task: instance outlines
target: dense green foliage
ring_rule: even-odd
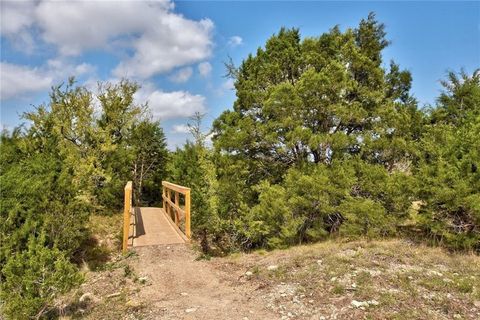
[[[135,186],[134,197],[136,204],[139,205],[144,203],[150,206],[158,205],[162,202],[160,188],[162,180],[166,177],[167,171],[166,165],[168,156],[165,137],[159,122],[153,122],[144,120],[134,126],[132,130],[128,153],[133,154],[133,185]]]
[[[97,94],[74,84],[73,80],[66,85],[53,88],[49,104],[41,106],[23,116],[32,123],[28,128],[17,128],[11,133],[2,133],[0,151],[1,172],[0,227],[0,291],[2,313],[13,319],[26,319],[36,316],[41,317],[51,309],[51,303],[55,298],[80,282],[81,278],[73,261],[81,261],[80,250],[89,235],[86,224],[91,213],[112,213],[122,206],[123,190],[126,181],[134,179],[137,201],[158,202],[159,198],[149,198],[148,188],[164,177],[167,154],[165,139],[159,123],[150,121],[145,115],[144,107],[135,105],[133,96],[139,86],[125,81],[115,84],[102,84]]]
[[[302,169],[292,168],[286,172],[283,183],[272,185],[266,181],[256,187],[260,201],[250,210],[245,211],[238,228],[244,239],[242,243],[248,247],[264,246],[270,248],[283,247],[308,241],[317,241],[326,238],[329,234],[338,232],[346,237],[365,236],[370,237],[391,235],[395,233],[395,222],[404,217],[406,208],[394,208],[398,196],[407,201],[411,195],[408,191],[404,193],[401,183],[407,184],[407,178],[402,174],[389,175],[382,166],[366,164],[358,159],[335,161],[331,164],[317,164]],[[377,187],[380,185],[385,186],[383,190]]]
[[[421,161],[415,173],[418,178],[419,188],[419,198],[422,202],[421,211],[417,218],[418,223],[433,240],[453,248],[466,249],[474,248],[480,252],[480,101],[480,70],[474,73],[471,77],[463,72],[458,75],[454,73],[449,73],[449,80],[443,83],[446,90],[438,98],[438,106],[429,113],[426,118],[425,132],[419,146],[422,154]]]
[[[237,98],[232,110],[224,111],[214,122],[212,131],[205,135],[201,130],[201,115],[197,114],[189,126],[195,140],[169,154],[162,128],[148,117],[148,106],[133,102],[138,85],[125,81],[115,84],[100,84],[97,94],[73,83],[53,88],[49,104],[23,115],[32,125],[2,134],[0,148],[0,215],[0,293],[2,314],[11,318],[25,319],[47,313],[55,297],[81,282],[74,260],[87,236],[86,221],[92,212],[113,212],[121,207],[125,182],[133,179],[135,204],[155,205],[161,202],[159,186],[164,177],[192,189],[192,230],[206,254],[258,248],[278,248],[340,236],[346,238],[365,237],[406,236],[455,249],[480,252],[480,71],[449,73],[435,107],[420,109],[410,92],[412,76],[392,61],[386,67],[381,52],[389,45],[383,25],[371,14],[356,28],[343,31],[336,27],[318,37],[302,38],[298,29],[282,29],[238,67],[228,65],[229,74],[234,77]],[[207,142],[211,132],[213,147]]]
[[[187,142],[182,148],[178,148],[172,155],[170,165],[170,180],[178,184],[189,186],[191,189],[192,230],[201,243],[202,249],[206,252],[210,252],[209,235],[217,234],[220,230],[219,229],[220,222],[216,214],[218,203],[216,193],[217,186],[215,174],[215,169],[212,158],[213,154],[205,145],[206,136],[201,131],[201,121],[202,115],[197,114],[192,118],[193,122],[189,124],[190,130],[194,138],[194,142]]]
[[[56,247],[52,248],[47,247],[42,237],[36,238],[32,236],[29,241],[27,249],[16,253],[9,258],[2,271],[6,275],[0,295],[5,302],[3,312],[8,315],[13,319],[29,319],[34,316],[41,317],[48,309],[56,296],[60,294],[68,292],[72,287],[81,283],[81,276],[77,271],[75,266],[70,263],[66,254]]]
[[[255,56],[249,56],[235,72],[237,96],[233,110],[224,112],[214,123],[214,135],[215,150],[220,156],[218,176],[221,190],[235,190],[239,195],[233,198],[230,193],[220,194],[220,203],[236,202],[233,206],[227,206],[219,213],[221,217],[232,216],[235,236],[242,247],[277,247],[321,239],[332,233],[372,236],[395,234],[396,224],[406,217],[414,193],[410,166],[417,160],[416,147],[422,129],[422,116],[409,92],[411,81],[410,73],[402,70],[392,61],[388,70],[382,66],[381,51],[388,45],[383,26],[371,15],[356,28],[341,32],[337,27],[317,38],[301,39],[299,31],[283,29],[267,41],[265,49],[259,48]],[[232,214],[231,209],[241,211]]]
[[[215,120],[213,130],[213,149],[190,143],[175,152],[173,166],[180,173],[174,176],[179,183],[190,184],[199,191],[194,194],[194,214],[202,217],[194,227],[204,243],[206,237],[226,251],[240,249],[284,247],[310,241],[317,241],[333,235],[347,238],[404,235],[439,243],[455,249],[480,250],[479,225],[479,143],[479,72],[472,75],[450,73],[436,107],[420,110],[410,92],[412,76],[392,61],[386,68],[382,60],[382,50],[389,44],[382,24],[372,14],[355,28],[342,31],[336,27],[319,37],[302,39],[297,29],[282,29],[237,68],[227,65],[230,75],[234,77],[237,97],[232,110],[225,111]]]

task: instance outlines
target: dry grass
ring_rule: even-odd
[[[119,214],[109,216],[99,215],[92,215],[87,225],[90,232],[89,238],[84,242],[80,251],[77,257],[77,262],[82,265],[82,269],[85,271],[93,271],[103,269],[113,256],[118,255],[121,249],[121,232],[123,215]]]
[[[88,227],[91,231],[94,237],[98,239],[99,244],[108,246],[112,251],[119,250],[121,247],[122,227],[123,223],[123,215],[119,213],[108,216],[102,215],[95,215],[91,216],[89,220]]]
[[[454,254],[439,248],[434,248],[399,240],[345,242],[331,241],[269,252],[262,250],[248,254],[239,253],[203,262],[227,287],[233,287],[247,292],[248,299],[268,312],[278,315],[277,319],[480,319],[480,257],[473,254]],[[64,303],[66,318],[111,319],[154,319],[162,316],[150,307],[162,300],[156,296],[154,300],[134,299],[152,283],[141,283],[135,267],[144,262],[137,256],[125,257],[120,254],[120,243],[121,215],[108,217],[95,215],[90,222],[93,236],[97,241],[97,249],[106,254],[108,260],[92,259],[85,262],[85,283]],[[92,298],[83,303],[79,303],[79,298],[86,293],[92,294]],[[154,283],[161,288],[168,288],[168,283]],[[189,306],[178,305],[182,312]],[[151,268],[157,268],[155,258]],[[250,315],[248,319],[263,319]],[[355,301],[363,304],[354,307]]]
[[[141,305],[131,303],[128,298],[134,292],[138,291],[141,284],[135,272],[131,269],[130,264],[132,254],[124,256],[121,253],[121,232],[123,215],[116,214],[111,216],[99,215],[91,216],[88,225],[91,234],[89,238],[84,244],[78,258],[85,281],[79,288],[60,298],[56,305],[61,319],[121,319],[127,314],[135,314],[142,309]]]
[[[266,297],[274,295],[270,308],[279,311],[279,317],[290,318],[309,318],[313,316],[342,319],[471,319],[480,319],[480,257],[472,254],[453,254],[440,249],[409,243],[402,240],[388,240],[386,241],[361,241],[345,243],[331,241],[266,253],[262,251],[251,254],[237,254],[226,259],[229,268],[254,272],[249,281],[256,281],[266,288]],[[294,295],[275,296],[275,289],[289,284],[295,291]],[[356,307],[351,304],[355,300],[359,302],[376,300],[368,306]],[[279,266],[274,270],[267,270],[270,265]]]

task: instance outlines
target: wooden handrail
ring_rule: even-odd
[[[172,217],[172,212],[174,215],[174,221],[177,226],[180,227],[180,221],[182,217],[180,217],[180,213],[182,213],[184,217],[185,221],[185,234],[188,239],[191,239],[191,216],[190,218],[191,212],[191,199],[190,201],[191,190],[190,188],[171,183],[166,181],[162,181],[162,191],[163,207],[165,211],[170,218]],[[183,210],[180,206],[180,198],[179,194],[183,194],[185,197],[185,205]],[[172,191],[174,192],[175,202],[172,201]]]
[[[191,190],[190,188],[182,186],[172,183],[166,181],[162,181],[162,186],[180,193],[185,194],[186,192]]]
[[[132,181],[128,181],[124,189],[124,217],[123,234],[123,238],[122,249],[123,253],[126,253],[128,247],[128,243],[130,228],[130,221],[132,205]]]
[[[177,211],[181,212],[184,216],[185,214],[185,210],[178,206],[176,203],[178,203],[177,199],[176,199],[175,203],[171,200],[166,197],[165,197],[164,201],[167,201],[170,206]],[[176,193],[176,197],[178,194],[179,193]]]

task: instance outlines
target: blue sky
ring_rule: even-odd
[[[196,111],[206,112],[205,128],[225,109],[231,108],[235,97],[231,82],[226,79],[223,63],[230,55],[237,65],[283,26],[300,28],[302,36],[318,36],[338,24],[342,30],[354,26],[372,10],[386,26],[387,38],[393,42],[383,53],[385,65],[392,59],[413,74],[413,93],[422,106],[434,102],[441,89],[439,81],[450,70],[458,71],[462,67],[469,73],[480,66],[480,2],[257,2],[153,1],[70,1],[56,2],[40,1],[1,1],[1,67],[0,71],[1,115],[0,123],[4,127],[11,128],[21,123],[20,114],[47,100],[50,85],[59,84],[73,74],[79,82],[93,88],[98,80],[116,81],[125,76],[139,82],[143,86],[137,96],[138,102],[149,101],[153,116],[161,120],[171,147],[181,144],[188,136],[184,130],[189,116]]]

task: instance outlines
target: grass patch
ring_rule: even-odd
[[[480,288],[478,284],[480,265],[480,257],[475,255],[454,253],[401,240],[383,240],[381,241],[357,241],[349,243],[329,241],[316,244],[293,247],[287,250],[274,250],[261,255],[257,253],[251,255],[245,254],[236,259],[236,268],[246,264],[246,269],[257,275],[254,279],[261,281],[267,280],[271,288],[275,288],[276,284],[291,285],[304,288],[303,308],[320,308],[324,311],[310,311],[322,315],[326,312],[323,306],[333,304],[339,312],[338,319],[360,318],[383,319],[452,319],[457,314],[463,319],[476,319],[480,313],[480,307],[477,306],[480,299]],[[346,308],[352,300],[363,301],[377,301],[378,305],[371,305],[362,310],[355,308]],[[290,308],[295,308],[295,304],[290,304],[284,299],[278,304],[286,304]],[[267,270],[268,265],[279,265],[277,270]],[[260,266],[252,269],[252,265]]]
[[[335,283],[332,289],[332,293],[338,295],[343,295],[345,292],[346,291],[345,286],[339,283]]]
[[[289,273],[287,268],[284,266],[279,266],[277,269],[273,270],[267,270],[268,274],[269,277],[272,278],[283,281],[287,280],[291,274]]]
[[[213,258],[212,257],[210,254],[206,253],[202,253],[198,256],[197,256],[195,260],[197,261],[206,260],[204,261],[209,261]]]
[[[459,292],[464,293],[472,293],[474,290],[474,282],[470,279],[461,279],[456,282],[455,283],[456,286]]]
[[[369,272],[364,271],[360,271],[362,272],[358,273],[356,278],[357,284],[358,285],[362,286],[367,285],[371,283],[372,278]]]
[[[425,278],[418,280],[418,284],[431,291],[448,291],[448,289],[452,287],[448,283],[444,282],[442,278],[440,277],[434,277],[430,278]]]

